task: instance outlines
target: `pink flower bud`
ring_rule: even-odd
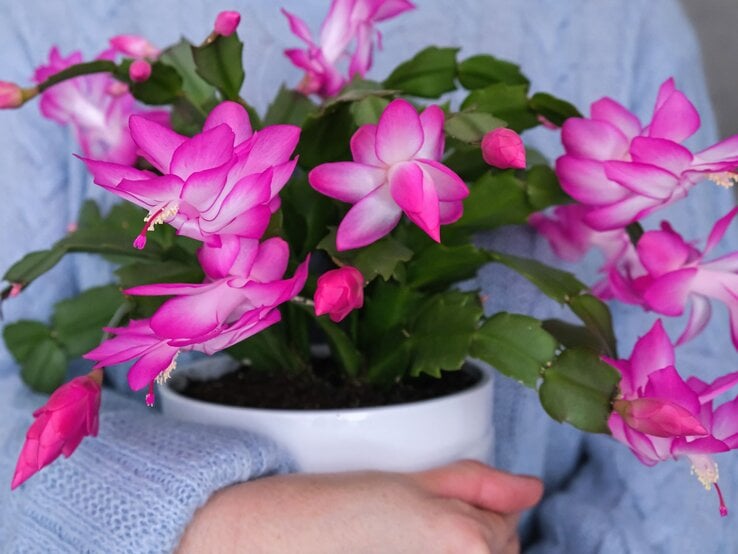
[[[46,404],[34,412],[35,420],[27,432],[26,439],[19,457],[11,485],[11,490],[16,488],[34,474],[52,462],[61,455],[69,458],[85,436],[96,436],[98,431],[102,370],[98,369],[85,376],[78,377],[58,388],[50,397]]]
[[[239,13],[234,11],[222,11],[217,15],[214,27],[214,31],[219,35],[225,36],[229,36],[234,33],[240,22],[241,17]]]
[[[615,401],[614,406],[615,411],[620,414],[627,425],[636,430],[651,435],[661,437],[690,436],[697,436],[708,435],[707,431],[697,417],[688,410],[673,401],[656,398],[644,398],[628,400],[619,399]]]
[[[8,82],[0,81],[0,109],[7,109],[20,107],[23,103],[23,93],[21,88],[17,84]]]
[[[124,55],[134,58],[145,58],[154,59],[159,56],[159,50],[146,39],[137,35],[119,35],[110,39],[109,42],[112,48]]]
[[[524,169],[526,165],[526,156],[524,146],[521,137],[515,132],[506,128],[498,128],[487,133],[482,140],[482,154],[485,161],[488,164],[501,169],[513,168]]]
[[[129,68],[129,76],[132,81],[138,83],[145,82],[151,75],[152,69],[150,63],[143,59],[137,59],[132,62]]]
[[[363,297],[364,277],[358,269],[350,266],[347,266],[324,273],[317,281],[317,288],[314,298],[316,315],[329,314],[330,319],[336,323],[342,321],[352,310],[363,307]]]

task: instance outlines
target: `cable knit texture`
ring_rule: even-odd
[[[1,552],[171,552],[193,513],[216,490],[229,484],[288,469],[288,456],[264,439],[250,434],[169,421],[111,391],[104,395],[99,438],[86,440],[69,460],[59,460],[11,494],[7,485],[33,409],[44,401],[23,389],[3,346],[0,361],[0,546]],[[704,127],[691,146],[705,145],[716,137],[695,38],[675,0],[455,0],[418,0],[419,9],[383,25],[384,52],[377,55],[372,77],[381,78],[398,62],[430,43],[462,46],[462,57],[485,51],[517,61],[532,79],[532,90],[545,90],[574,101],[584,112],[596,98],[608,94],[647,118],[659,84],[671,74],[701,109]],[[546,500],[523,522],[522,531],[527,552],[573,554],[730,553],[738,542],[734,516],[720,520],[714,493],[705,493],[684,462],[645,468],[622,446],[603,436],[584,437],[572,428],[554,423],[542,412],[534,393],[501,376],[495,384],[496,454],[492,462],[500,468],[542,476],[546,483]],[[0,78],[24,83],[54,42],[66,53],[80,48],[89,56],[101,50],[108,36],[131,32],[144,34],[163,46],[182,34],[199,41],[221,8],[242,11],[241,33],[246,43],[246,98],[262,111],[281,83],[297,84],[301,76],[280,53],[295,43],[277,9],[280,5],[301,15],[316,29],[328,3],[323,1],[235,2],[227,5],[203,0],[87,0],[25,1],[0,0]],[[0,263],[7,265],[30,249],[43,249],[61,236],[87,196],[109,205],[113,198],[92,187],[82,165],[68,154],[75,148],[70,132],[42,119],[33,107],[0,115],[0,185],[7,194],[0,205],[4,236],[23,239],[0,241]],[[80,256],[66,261],[19,298],[3,306],[7,319],[46,318],[53,303],[75,291],[108,281],[110,270],[92,258]],[[490,266],[481,271],[477,284],[491,297],[486,308],[561,317],[558,308],[505,268]],[[707,379],[736,367],[724,313],[718,310],[709,331],[679,352],[679,368]],[[713,220],[733,203],[730,193],[708,185],[696,188],[687,203],[670,210],[674,227],[688,235],[705,237]],[[525,228],[510,228],[479,238],[479,244],[554,261],[545,243]],[[654,318],[640,311],[615,307],[621,354],[628,355],[637,336],[646,332]],[[738,457],[720,456],[722,486],[733,511],[738,510]],[[561,151],[556,133],[540,128],[523,137],[552,159]]]

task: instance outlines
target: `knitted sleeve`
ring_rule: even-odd
[[[86,438],[70,458],[57,460],[12,493],[9,487],[14,465],[34,409],[44,402],[44,398],[28,392],[16,377],[2,377],[0,381],[0,403],[3,419],[0,429],[0,550],[5,553],[125,552],[148,553],[171,552],[176,546],[188,522],[214,491],[239,482],[290,470],[287,456],[266,439],[246,432],[173,421],[157,414],[134,401],[112,392],[104,391],[98,438]]]

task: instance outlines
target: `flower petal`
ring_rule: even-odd
[[[592,119],[606,122],[616,127],[629,141],[641,133],[642,128],[639,119],[631,112],[619,103],[609,97],[604,97],[591,104],[590,114]]]
[[[180,146],[173,154],[171,164],[171,172],[181,178],[186,180],[194,173],[221,166],[231,160],[233,156],[234,133],[228,125],[222,124],[195,136]]]
[[[611,204],[611,205],[593,209],[584,216],[585,223],[594,229],[599,231],[603,231],[623,228],[629,224],[642,218],[664,205],[664,203],[646,196],[637,195],[633,195],[621,201]]]
[[[392,198],[389,186],[382,186],[355,204],[349,211],[339,225],[336,242],[337,250],[342,251],[361,247],[372,243],[389,233],[398,223],[402,214],[402,210]]]
[[[248,161],[246,169],[248,173],[259,173],[270,167],[287,162],[294,152],[300,137],[300,128],[293,125],[273,125],[264,128],[257,132],[237,150],[238,155],[248,154]]]
[[[662,168],[676,175],[680,174],[688,168],[692,162],[693,156],[689,150],[675,142],[663,139],[647,137],[636,137],[631,144],[630,151],[633,161]]]
[[[585,204],[592,205],[605,205],[622,200],[628,197],[630,193],[627,189],[609,180],[606,176],[603,163],[594,160],[568,155],[563,155],[556,160],[556,172],[560,180],[562,188],[575,199]]]
[[[703,255],[704,255],[713,249],[722,238],[738,212],[738,207],[733,209],[717,221],[713,227],[707,240]]]
[[[709,321],[711,314],[711,304],[707,298],[698,294],[691,294],[691,302],[690,313],[687,324],[684,330],[677,340],[676,345],[681,345],[691,340],[703,331]]]
[[[653,118],[648,128],[648,135],[655,138],[663,138],[678,142],[682,142],[695,133],[700,126],[700,118],[699,114],[691,102],[681,91],[673,90],[666,98],[662,98],[659,107],[655,110]]]
[[[692,249],[678,234],[672,231],[666,230],[662,231],[649,231],[643,234],[639,240],[636,249],[641,262],[652,277],[659,277],[664,274],[681,268],[689,259]]]
[[[648,375],[654,371],[666,367],[673,366],[675,362],[674,349],[670,340],[663,327],[661,320],[657,320],[649,331],[637,340],[630,358],[630,374],[633,390],[636,391],[645,386]]]
[[[653,165],[635,162],[610,161],[604,163],[605,171],[608,178],[622,185],[634,193],[656,199],[668,199],[678,185],[678,178],[670,172]]]
[[[158,123],[139,115],[132,115],[129,120],[129,124],[131,136],[141,151],[141,155],[162,173],[169,173],[173,154],[180,146],[186,142],[187,138]]]
[[[224,101],[214,108],[208,116],[203,127],[203,132],[212,129],[222,124],[226,124],[234,133],[235,137],[235,146],[239,145],[252,136],[253,132],[248,113],[245,108],[236,102],[228,101]]]
[[[682,314],[688,297],[691,291],[691,284],[698,271],[696,268],[685,268],[667,274],[655,279],[645,292],[643,296],[649,308],[659,313],[670,316],[678,316]]]
[[[168,368],[172,363],[179,349],[167,346],[163,341],[161,346],[156,348],[145,354],[137,361],[132,365],[128,372],[128,381],[129,385],[132,390],[139,390],[149,385],[160,373]]]
[[[439,200],[447,202],[464,200],[469,194],[469,189],[462,179],[454,172],[446,166],[436,161],[424,159],[416,162],[418,166],[422,169],[426,177],[430,179],[436,191]]]
[[[423,143],[420,149],[415,155],[416,158],[423,158],[437,161],[442,158],[445,146],[445,139],[444,124],[445,116],[443,111],[438,105],[430,105],[420,115],[420,121],[423,132]]]
[[[319,165],[310,172],[308,178],[311,186],[319,192],[325,195],[345,202],[356,203],[387,181],[387,173],[385,169],[353,162],[333,162]]]
[[[384,167],[385,165],[377,156],[375,147],[376,139],[377,126],[372,124],[368,124],[360,127],[351,138],[350,145],[351,150],[354,161],[367,165]]]
[[[423,144],[423,129],[416,109],[408,101],[401,99],[396,99],[389,104],[380,117],[377,127],[376,142],[376,151],[377,157],[388,165],[412,159],[419,150]]]
[[[602,121],[579,118],[569,118],[564,123],[562,127],[561,139],[568,154],[585,158],[604,161],[605,160],[621,159],[628,150],[629,141],[621,131],[609,123]]]
[[[256,281],[264,283],[281,279],[286,271],[289,258],[289,246],[286,241],[277,237],[265,240],[260,246],[252,267],[250,274],[250,278]]]
[[[439,199],[431,181],[417,163],[407,162],[394,165],[388,173],[392,197],[410,219],[437,242],[440,242],[440,228]]]

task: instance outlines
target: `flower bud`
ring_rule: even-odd
[[[216,34],[224,36],[229,36],[235,32],[240,22],[241,17],[239,13],[234,11],[222,11],[217,15],[214,27],[214,30]]]
[[[152,70],[151,65],[146,60],[138,59],[132,62],[129,68],[129,76],[132,81],[136,83],[145,82],[151,76]]]
[[[506,128],[498,128],[487,133],[483,138],[481,147],[484,160],[488,164],[501,169],[513,168],[524,169],[526,165],[526,156],[524,146],[521,137],[515,132]]]
[[[352,310],[363,307],[363,296],[364,278],[359,270],[349,265],[341,268],[324,273],[317,281],[317,288],[314,298],[316,315],[329,314],[330,319],[336,323],[342,321]]]
[[[24,101],[22,89],[17,84],[8,82],[0,81],[0,109],[18,108],[22,105]]]
[[[58,388],[49,398],[46,404],[34,413],[35,420],[27,432],[25,441],[19,457],[11,485],[11,490],[16,488],[34,474],[52,462],[61,455],[69,458],[85,436],[96,436],[98,432],[102,370],[98,369],[85,376],[78,377]]]

